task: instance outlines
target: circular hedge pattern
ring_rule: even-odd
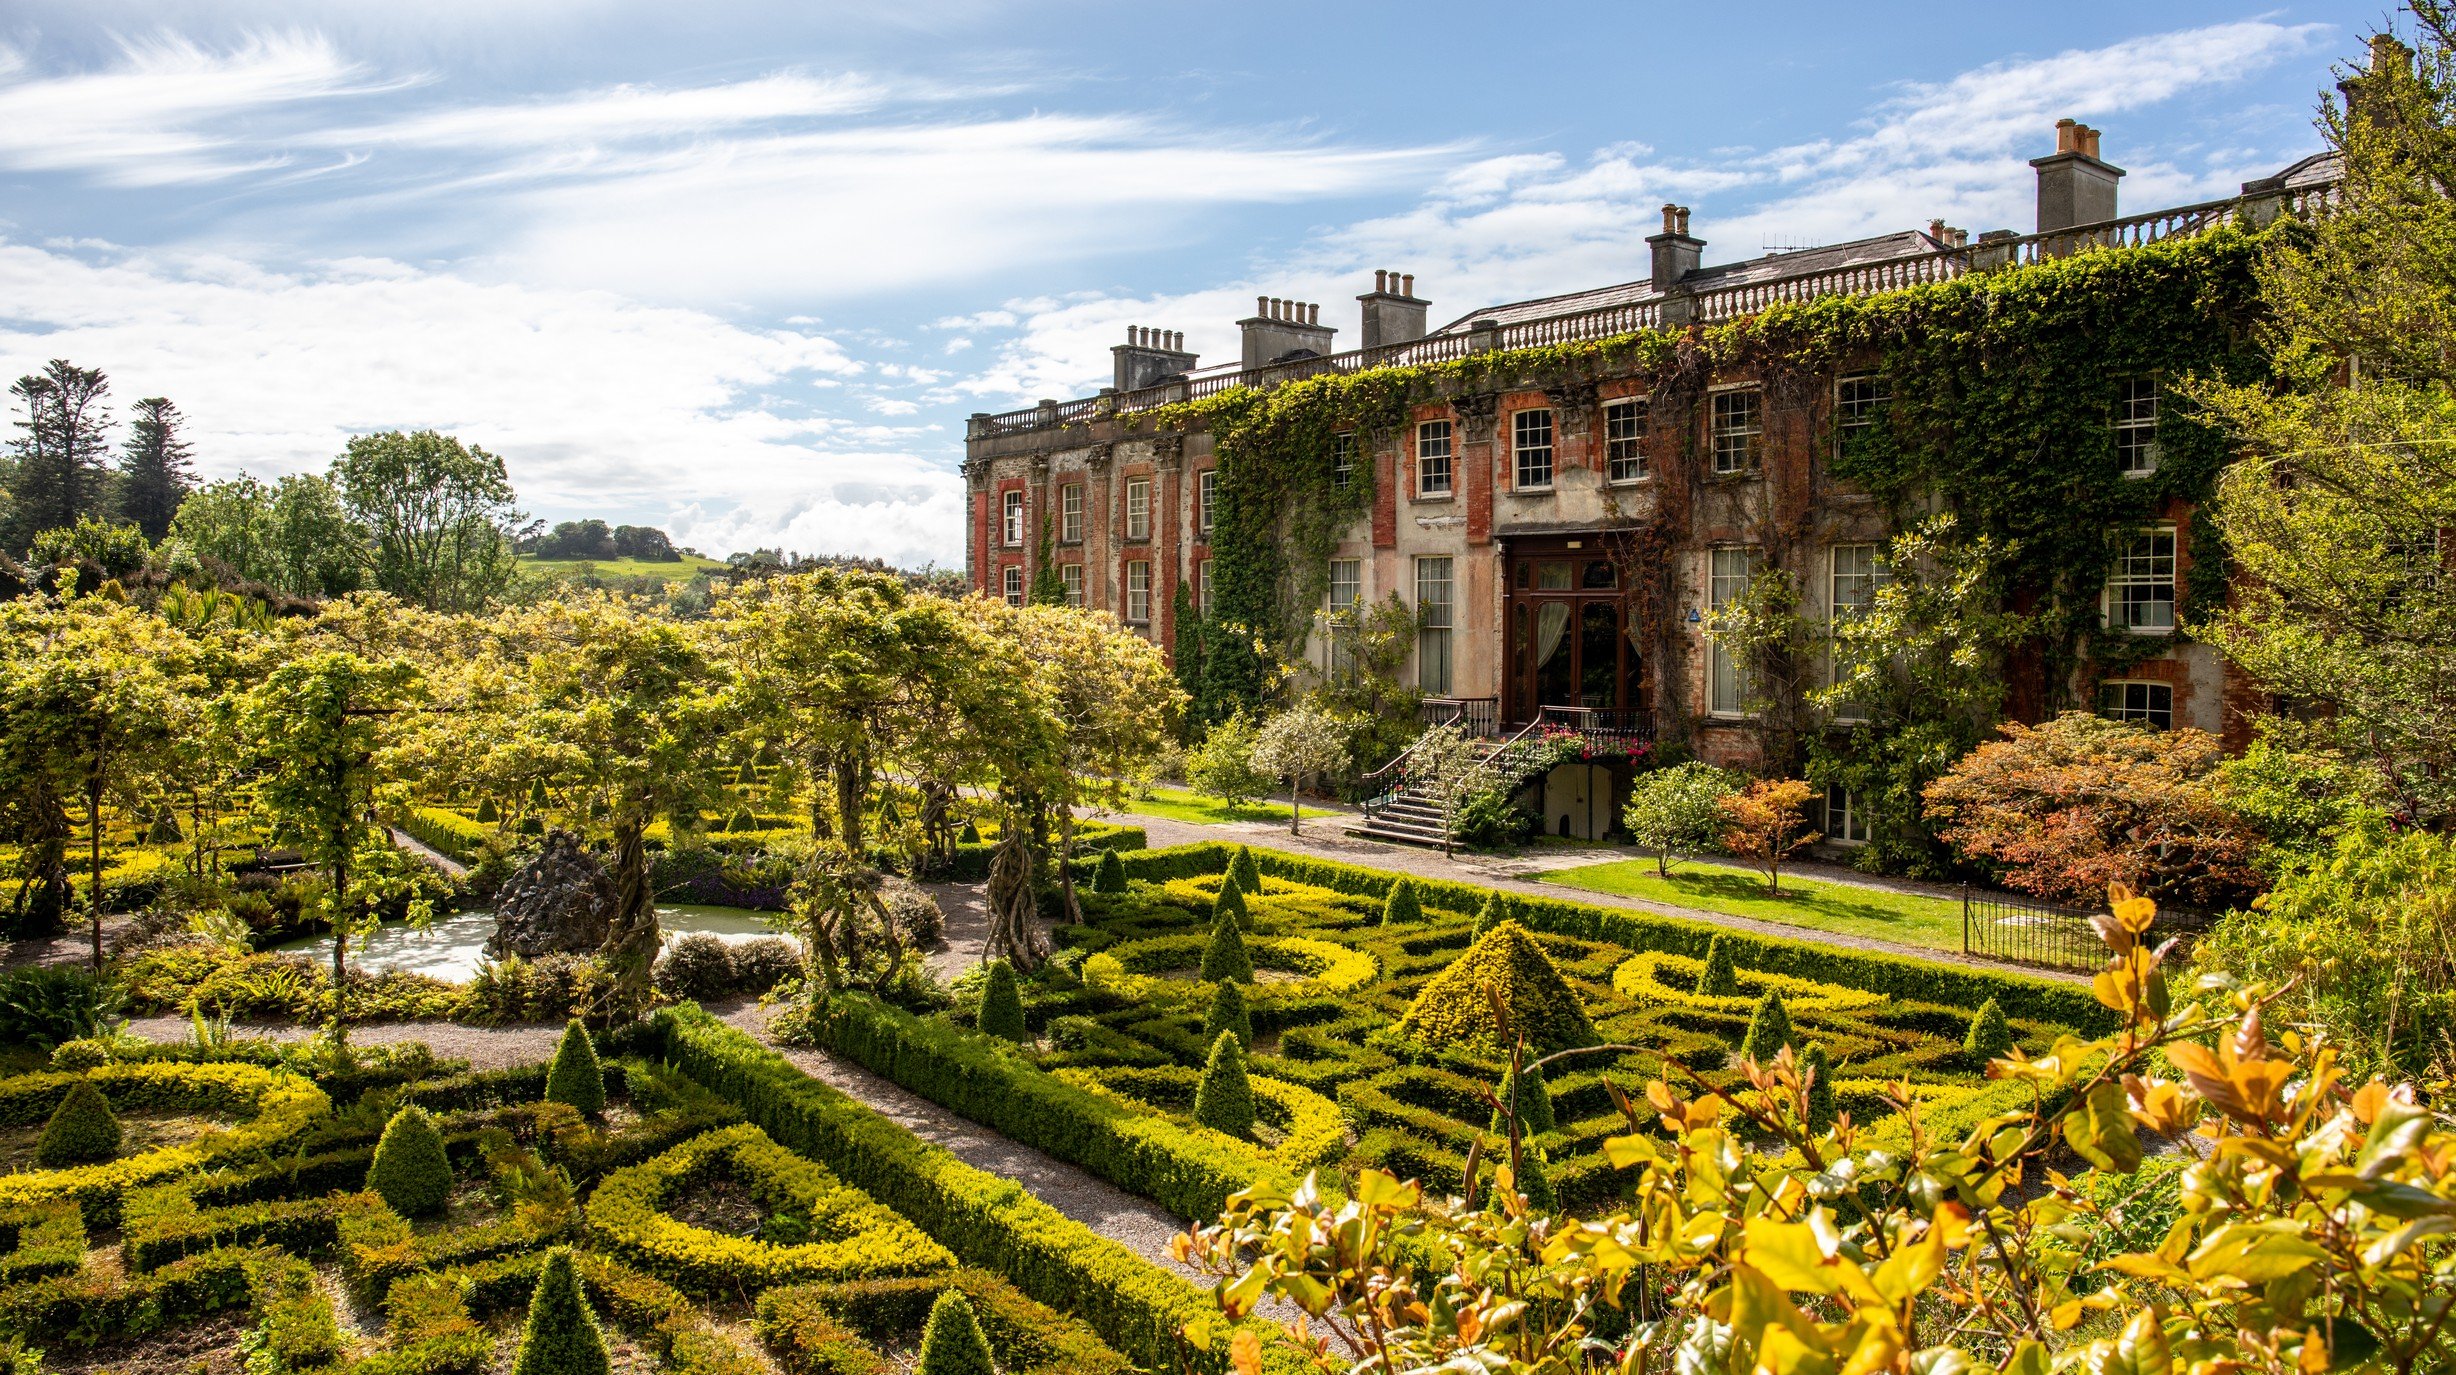
[[[1296,975],[1293,980],[1261,985],[1260,990],[1283,997],[1334,995],[1351,992],[1372,983],[1381,972],[1373,956],[1330,941],[1292,936],[1247,937],[1245,943],[1256,971],[1269,970]],[[1165,992],[1174,981],[1160,977],[1171,971],[1197,969],[1208,934],[1155,937],[1116,945],[1085,961],[1086,975],[1094,981],[1107,983],[1129,996],[1147,997]]]
[[[1705,971],[1705,961],[1658,951],[1637,954],[1618,965],[1612,976],[1613,989],[1640,1004],[1678,1007],[1746,1016],[1766,991],[1777,993],[1787,1011],[1845,1012],[1872,1007],[1885,1001],[1883,994],[1769,972],[1735,969],[1741,993],[1736,996],[1710,996],[1694,992]]]
[[[1284,1139],[1271,1148],[1230,1137],[1242,1148],[1258,1152],[1286,1170],[1300,1172],[1336,1162],[1348,1149],[1347,1125],[1344,1114],[1333,1100],[1289,1081],[1249,1074],[1248,1079],[1260,1120],[1281,1132]],[[1104,1096],[1191,1122],[1189,1115],[1201,1073],[1181,1065],[1146,1068],[1118,1067],[1069,1068],[1053,1071],[1058,1078]]]
[[[131,1189],[280,1148],[330,1112],[329,1098],[307,1078],[246,1063],[139,1063],[103,1065],[85,1073],[41,1072],[0,1080],[0,1126],[21,1127],[44,1123],[77,1083],[92,1083],[118,1113],[153,1110],[220,1113],[249,1119],[232,1128],[207,1132],[196,1140],[95,1164],[0,1175],[0,1211],[11,1211],[59,1199],[74,1199],[91,1225],[107,1225],[116,1220],[121,1195]]]

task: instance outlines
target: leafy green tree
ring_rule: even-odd
[[[1250,805],[1267,794],[1276,777],[1258,765],[1253,754],[1261,733],[1250,717],[1240,711],[1213,725],[1196,748],[1187,756],[1186,781],[1196,792],[1215,797],[1232,806]]]
[[[372,585],[407,602],[433,610],[472,612],[491,606],[510,588],[517,567],[514,546],[525,520],[500,457],[433,431],[387,432],[353,437],[332,467],[330,477],[352,519],[369,533],[368,568]]]
[[[557,1247],[548,1254],[532,1293],[511,1375],[611,1375],[611,1358],[601,1327],[584,1294],[568,1248]]]
[[[448,1204],[454,1180],[441,1133],[430,1115],[416,1105],[401,1108],[390,1118],[378,1142],[367,1173],[367,1187],[377,1192],[395,1212],[410,1219],[441,1213]]]
[[[1006,960],[988,961],[986,983],[978,1019],[978,1029],[984,1034],[1019,1043],[1029,1042],[1030,1036],[1013,966]]]
[[[1209,940],[1200,961],[1199,974],[1203,981],[1253,983],[1253,967],[1234,913],[1223,911],[1215,915]]]
[[[2257,268],[2273,370],[2271,382],[2194,389],[2241,457],[2220,477],[2211,511],[2238,572],[2228,606],[2214,610],[2200,631],[2265,688],[2343,723],[2389,766],[2401,810],[2435,821],[2456,809],[2456,715],[2444,707],[2456,674],[2456,581],[2448,577],[2443,533],[2456,523],[2456,472],[2446,461],[2456,430],[2456,172],[2456,30],[2441,0],[2414,0],[2410,8],[2419,56],[2383,32],[2345,85],[2353,99],[2323,104],[2319,127],[2342,167],[2330,210],[2275,236]]]
[[[2331,739],[2337,732],[2327,727],[2301,728],[2277,718],[2261,718],[2255,725],[2256,735],[2248,749],[2218,762],[2215,781],[2220,804],[2262,835],[2266,845],[2254,858],[2255,865],[2271,880],[2295,862],[2317,858],[2331,851],[2340,837],[2356,829],[2385,822],[2388,791],[2378,767],[2358,761]]]
[[[184,418],[168,398],[154,397],[139,400],[130,420],[117,471],[117,514],[138,528],[147,540],[159,542],[167,535],[173,517],[194,483],[190,446],[182,434]]]
[[[1206,1015],[1202,1036],[1206,1043],[1215,1043],[1222,1033],[1232,1034],[1241,1045],[1250,1049],[1253,1038],[1253,1029],[1248,1005],[1240,984],[1233,980],[1222,980],[1216,984],[1212,1001]]]
[[[1201,1124],[1243,1140],[1251,1134],[1255,1118],[1255,1103],[1245,1066],[1243,1045],[1232,1032],[1223,1031],[1213,1042],[1198,1082],[1193,1107],[1193,1116]]]
[[[1689,761],[1639,774],[1623,812],[1623,825],[1637,845],[1656,854],[1659,876],[1667,877],[1674,854],[1691,855],[1716,847],[1724,826],[1720,800],[1737,789],[1737,782],[1728,772],[1700,762]]]
[[[1290,834],[1300,833],[1301,798],[1305,785],[1348,769],[1351,761],[1346,724],[1309,700],[1270,717],[1255,739],[1251,757],[1256,768],[1287,778],[1290,788]]]
[[[25,551],[41,531],[75,525],[81,517],[104,515],[108,509],[107,435],[110,424],[107,377],[98,369],[83,369],[64,359],[53,359],[42,372],[21,377],[10,389],[25,413],[14,423],[20,432],[9,444],[10,525],[4,542],[10,551]]]
[[[117,1153],[122,1140],[122,1128],[109,1103],[90,1080],[81,1079],[72,1085],[45,1125],[36,1145],[36,1163],[49,1169],[109,1160]]]
[[[592,1041],[585,1027],[576,1019],[568,1022],[549,1068],[545,1092],[546,1101],[567,1104],[589,1118],[603,1113],[606,1099],[603,1071]]]
[[[924,1326],[915,1375],[996,1375],[990,1348],[968,1299],[960,1290],[951,1286],[937,1297]]]
[[[344,509],[333,483],[316,475],[290,475],[271,486],[244,475],[207,484],[185,497],[170,524],[170,539],[209,568],[296,597],[336,596],[364,586],[367,536]]]

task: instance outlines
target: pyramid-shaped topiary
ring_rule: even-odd
[[[982,844],[982,837],[975,820],[967,819],[958,835],[958,842],[964,844]]]
[[[1422,921],[1423,911],[1414,885],[1410,879],[1402,878],[1394,883],[1386,896],[1381,925],[1388,926],[1411,924]]]
[[[1530,1211],[1539,1214],[1551,1214],[1558,1210],[1557,1196],[1549,1177],[1548,1160],[1543,1151],[1530,1145],[1522,1149],[1514,1184],[1517,1191],[1526,1197]],[[1506,1165],[1508,1158],[1506,1149],[1497,1153],[1502,1163]]]
[[[1092,892],[1107,894],[1122,893],[1126,891],[1126,878],[1122,863],[1114,850],[1104,850],[1095,868],[1092,884]]]
[[[1227,873],[1242,891],[1251,894],[1263,893],[1263,880],[1257,863],[1249,846],[1240,845],[1228,865]]]
[[[1700,976],[1696,990],[1699,995],[1710,997],[1738,997],[1739,989],[1733,960],[1724,936],[1716,935],[1710,939],[1705,959],[1705,967]]]
[[[1740,1049],[1741,1057],[1763,1064],[1771,1064],[1784,1046],[1793,1043],[1796,1038],[1786,1009],[1777,993],[1769,989],[1760,998],[1754,1009]]]
[[[940,1293],[927,1318],[915,1371],[917,1375],[995,1375],[991,1352],[984,1333],[965,1294],[952,1287]]]
[[[474,819],[481,824],[494,824],[500,820],[501,813],[494,799],[490,796],[481,799],[476,810]]]
[[[1222,886],[1214,905],[1214,917],[1229,916],[1239,928],[1251,929],[1252,920],[1241,889],[1232,878],[1224,878]]]
[[[1811,1131],[1822,1132],[1832,1127],[1837,1110],[1829,1055],[1821,1041],[1808,1046],[1802,1060],[1802,1073],[1807,1079],[1807,1124]]]
[[[1250,1013],[1240,985],[1233,981],[1218,982],[1204,1025],[1203,1036],[1205,1044],[1215,1043],[1222,1033],[1233,1035],[1241,1045],[1251,1049],[1253,1034]]]
[[[1496,992],[1512,1036],[1523,1034],[1531,1048],[1544,1052],[1594,1043],[1595,1031],[1578,997],[1531,934],[1513,920],[1495,928],[1424,985],[1400,1023],[1399,1032],[1423,1045],[1445,1046],[1474,1041],[1498,1049],[1505,1039],[1495,1021],[1494,996]]]
[[[569,1021],[550,1066],[545,1091],[546,1101],[569,1104],[590,1118],[602,1114],[606,1099],[602,1068],[589,1034],[577,1018]]]
[[[1473,935],[1479,939],[1504,922],[1515,920],[1515,905],[1507,896],[1496,891],[1489,893],[1474,922]]]
[[[978,1018],[978,1029],[985,1034],[1020,1043],[1030,1038],[1013,968],[1007,960],[995,960],[988,964],[985,990]]]
[[[90,1080],[80,1080],[71,1087],[49,1119],[36,1144],[36,1162],[42,1166],[56,1168],[109,1160],[116,1154],[122,1139],[122,1129],[108,1102]]]
[[[1215,916],[1209,942],[1201,958],[1199,974],[1203,981],[1253,983],[1253,967],[1234,912],[1224,911]]]
[[[1541,1067],[1529,1063],[1522,1078],[1505,1071],[1494,1097],[1500,1106],[1493,1113],[1488,1130],[1506,1140],[1507,1123],[1503,1110],[1512,1105],[1513,1078],[1517,1078],[1515,1109],[1519,1119],[1522,1138],[1556,1130],[1556,1118]]]
[[[533,1292],[511,1375],[610,1375],[610,1356],[601,1327],[582,1290],[568,1248],[557,1248],[548,1254]]]
[[[392,1209],[404,1217],[428,1216],[444,1210],[454,1182],[441,1134],[427,1112],[414,1105],[399,1110],[388,1123],[378,1143],[367,1174],[367,1186],[379,1194]]]
[[[1970,1022],[1962,1048],[1965,1058],[1975,1066],[1984,1066],[1988,1061],[2008,1055],[2014,1048],[2014,1037],[1999,1002],[1991,996],[1982,1006]]]
[[[1223,1032],[1213,1043],[1195,1095],[1192,1113],[1199,1123],[1240,1139],[1250,1135],[1256,1110],[1251,1087],[1245,1068],[1243,1048],[1233,1034]]]

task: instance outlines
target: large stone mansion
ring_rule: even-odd
[[[1735,597],[1753,575],[1767,503],[1786,505],[1809,616],[1842,615],[1874,593],[1880,543],[1899,531],[1899,516],[1829,471],[1836,442],[1885,402],[1872,376],[1842,367],[1804,399],[1739,371],[1656,405],[1636,375],[1567,388],[1461,390],[1421,404],[1390,432],[1339,436],[1338,472],[1370,473],[1370,507],[1340,535],[1325,578],[1331,606],[1400,597],[1420,620],[1408,674],[1428,697],[1472,726],[1499,733],[1544,714],[1650,730],[1657,713],[1678,713],[1700,756],[1748,763],[1741,672],[1701,629],[1699,612]],[[2087,251],[2120,251],[2228,223],[2255,225],[2298,211],[2333,182],[2333,160],[2312,157],[2221,201],[2125,216],[2117,206],[2123,170],[2102,157],[2098,131],[2063,120],[2052,152],[2036,159],[2036,222],[2031,231],[1967,234],[1944,224],[1707,267],[1687,207],[1665,206],[1645,277],[1618,285],[1477,309],[1437,326],[1413,276],[1382,270],[1359,300],[1359,347],[1341,352],[1318,304],[1266,298],[1243,320],[1240,358],[1203,368],[1176,332],[1136,327],[1114,350],[1114,385],[1092,397],[972,418],[967,432],[968,570],[977,591],[1020,602],[1051,560],[1067,601],[1102,608],[1169,647],[1181,586],[1196,609],[1209,606],[1216,463],[1206,432],[1153,432],[1133,418],[1160,405],[1305,377],[1732,321],[1781,302],[1895,291]],[[2176,635],[2179,582],[2191,567],[2189,510],[2174,505],[2127,537],[2105,579],[2106,626],[2160,641],[2157,650],[2082,688],[2110,716],[2226,733],[2243,700],[2212,650]],[[1605,547],[1615,532],[1655,511],[1656,457],[1681,446],[1709,471],[1667,548],[1673,638],[1650,646],[1633,621],[1632,593]],[[2122,379],[2105,422],[2125,473],[2151,473],[2160,460],[2161,386],[2156,376]],[[1544,789],[1545,827],[1593,834],[1610,827],[1615,788],[1600,779]],[[1826,829],[1849,840],[1848,798],[1831,799]]]

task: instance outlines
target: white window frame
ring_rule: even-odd
[[[1712,546],[1707,552],[1707,608],[1720,608],[1744,593],[1758,571],[1759,550],[1747,545]],[[1708,716],[1724,719],[1743,719],[1749,714],[1746,710],[1747,685],[1741,668],[1718,638],[1708,635]]]
[[[2100,683],[2099,714],[2107,719],[2145,724],[2159,730],[2172,730],[2174,723],[2174,693],[2172,684],[2156,680],[2118,679]]]
[[[1085,569],[1082,563],[1063,563],[1059,569],[1061,583],[1064,589],[1065,605],[1079,609],[1085,605]]]
[[[1009,605],[1020,606],[1025,603],[1025,585],[1023,568],[1016,564],[1006,564],[1002,571],[1002,596]]]
[[[1607,482],[1616,485],[1626,485],[1644,481],[1651,475],[1645,449],[1645,434],[1649,418],[1649,397],[1628,397],[1607,402],[1603,408]]]
[[[1355,472],[1357,453],[1357,435],[1352,431],[1343,431],[1332,434],[1332,481],[1335,488],[1343,489],[1351,485]]]
[[[1714,474],[1733,475],[1759,471],[1762,467],[1762,443],[1764,432],[1763,396],[1760,387],[1752,385],[1720,389],[1709,394],[1709,449]],[[1745,424],[1737,420],[1741,402],[1746,402]]]
[[[2159,380],[2155,374],[2131,374],[2118,379],[2115,407],[2114,433],[2119,469],[2128,478],[2148,477],[2157,471],[2161,455],[2157,435],[2161,394]]]
[[[1021,490],[1011,489],[1002,494],[1002,542],[1004,547],[1019,548],[1024,544],[1026,510],[1025,495]]]
[[[1865,815],[1853,791],[1837,784],[1828,786],[1825,792],[1825,840],[1840,846],[1855,847],[1865,845],[1869,838]]]
[[[1872,372],[1855,372],[1836,377],[1834,396],[1834,419],[1835,447],[1838,455],[1849,434],[1874,427],[1890,397],[1884,392],[1878,375]]]
[[[1070,483],[1062,486],[1060,494],[1060,543],[1080,544],[1084,536],[1084,483]]]
[[[1513,465],[1513,490],[1520,492],[1547,492],[1552,490],[1556,471],[1558,422],[1555,412],[1549,408],[1533,407],[1514,412],[1511,418]]]
[[[1124,619],[1128,624],[1147,625],[1151,618],[1151,564],[1143,559],[1126,562],[1123,594],[1124,602]]]
[[[1454,675],[1454,631],[1456,612],[1455,562],[1451,556],[1416,556],[1415,565],[1418,621],[1417,668],[1418,689],[1429,697],[1446,697],[1452,692]]]
[[[1362,560],[1358,558],[1335,558],[1328,561],[1325,592],[1325,610],[1331,613],[1351,610],[1361,603],[1363,593]],[[1334,672],[1345,672],[1353,663],[1352,646],[1342,642],[1336,628],[1326,628],[1326,667]]]
[[[1416,426],[1415,449],[1416,495],[1420,498],[1440,498],[1452,495],[1455,485],[1455,431],[1453,422],[1447,419],[1434,419],[1421,422]],[[1438,461],[1438,483],[1433,482],[1435,470],[1427,465]],[[1428,449],[1429,445],[1438,445],[1438,453]]]
[[[1215,528],[1218,469],[1210,468],[1201,471],[1197,476],[1197,522],[1199,531],[1207,534]]]
[[[1867,542],[1846,542],[1829,547],[1826,599],[1829,632],[1845,620],[1872,607],[1877,590],[1885,581],[1878,544]],[[1846,702],[1835,705],[1834,720],[1846,722],[1865,722],[1868,718],[1863,706]],[[1828,685],[1837,681],[1839,665],[1828,657]],[[1856,566],[1864,556],[1865,567]],[[1846,558],[1852,566],[1846,571]]]
[[[2102,620],[2111,628],[2141,635],[2172,635],[2176,629],[2178,594],[2177,526],[2159,521],[2128,535],[2117,554],[2102,597]],[[2141,622],[2141,610],[2163,605],[2163,624]],[[2154,595],[2161,588],[2164,597]]]
[[[1196,582],[1196,608],[1199,616],[1207,620],[1213,615],[1215,604],[1213,580],[1213,559],[1205,558],[1197,561],[1195,570]]]
[[[1150,538],[1152,481],[1147,477],[1137,477],[1126,480],[1124,496],[1125,508],[1125,538],[1129,540],[1145,540]]]

